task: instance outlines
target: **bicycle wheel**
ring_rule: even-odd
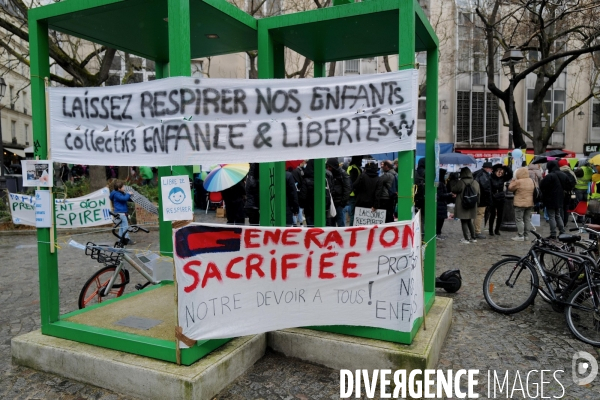
[[[99,270],[86,282],[81,291],[79,296],[78,305],[80,309],[90,305],[99,303],[103,301],[121,296],[123,294],[126,284],[126,276],[123,269],[121,270],[116,278],[111,291],[107,295],[102,295],[100,291],[107,285],[114,274],[117,266],[109,266]]]
[[[600,280],[594,280],[591,287],[587,283],[583,284],[574,290],[568,301],[571,304],[575,304],[583,308],[577,308],[570,305],[565,306],[565,316],[568,327],[576,338],[593,346],[600,347],[600,312],[594,311],[594,303],[592,297],[592,293],[596,298],[596,302],[600,297]]]
[[[524,309],[533,302],[538,290],[538,277],[532,265],[526,260],[520,261],[514,258],[506,258],[493,265],[485,276],[483,286],[484,297],[488,303],[495,311],[506,314],[516,313]]]

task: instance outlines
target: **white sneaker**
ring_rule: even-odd
[[[467,244],[471,243],[470,241],[463,238],[464,239],[460,239],[460,243]]]
[[[471,238],[470,243],[477,243],[477,240],[476,239],[472,239]]]
[[[523,241],[525,240],[523,236],[516,236],[512,238],[511,239],[511,240],[516,241]]]

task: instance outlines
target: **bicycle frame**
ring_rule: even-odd
[[[549,292],[546,292],[542,286],[538,286],[538,290],[540,290],[550,298],[554,302],[563,305],[569,305],[577,309],[590,310],[589,308],[562,300],[557,296],[551,284],[545,269],[538,256],[538,252],[550,254],[563,259],[570,264],[574,259],[580,268],[572,275],[579,276],[583,271],[589,288],[593,285],[592,271],[588,263],[595,265],[595,261],[589,256],[551,250],[543,248],[535,244],[529,251],[525,257],[521,258],[517,265],[518,266],[521,262],[526,261],[531,258],[534,262],[534,264],[544,283]],[[594,291],[592,291],[592,296],[594,307],[593,311],[598,313],[600,300]],[[567,294],[577,286],[577,279],[571,278],[566,288]]]
[[[160,283],[159,281],[155,281],[142,267],[138,262],[133,259],[130,255],[124,252],[123,255],[123,259],[136,270],[151,284],[155,285]],[[113,288],[116,279],[120,272],[123,268],[123,261],[121,261],[115,270],[111,278],[106,286],[103,290],[101,294],[103,296],[111,292]],[[130,282],[126,282],[126,284]]]

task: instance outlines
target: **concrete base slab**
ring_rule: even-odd
[[[406,345],[344,335],[301,328],[289,329],[267,333],[268,347],[287,356],[318,364],[334,369],[347,369],[351,370],[362,369],[405,369],[409,370],[433,368],[437,366],[441,349],[450,327],[452,319],[452,299],[441,297],[436,297],[435,302],[426,317],[426,330],[421,327],[411,345]]]
[[[203,400],[212,398],[243,373],[265,354],[266,346],[266,334],[237,338],[224,345],[190,366],[178,366],[171,363],[44,335],[39,330],[13,338],[11,345],[13,363],[35,369],[60,375],[67,378],[101,387],[123,394],[146,399],[178,399]]]

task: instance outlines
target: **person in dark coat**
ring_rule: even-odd
[[[373,208],[375,205],[375,192],[379,178],[377,164],[375,163],[368,163],[365,167],[365,171],[360,175],[354,187],[354,191],[356,198],[356,207],[367,208]]]
[[[546,208],[549,217],[550,231],[550,238],[557,238],[557,227],[560,234],[565,233],[564,224],[562,218],[563,213],[562,210],[564,198],[563,187],[563,183],[567,183],[567,179],[560,170],[558,163],[555,161],[551,161],[547,163],[548,174],[542,180],[540,184],[540,189],[542,193],[543,202]]]
[[[480,170],[476,171],[473,176],[478,183],[481,191],[480,200],[477,211],[477,216],[474,223],[476,238],[480,239],[484,239],[487,237],[481,233],[484,225],[484,219],[486,210],[492,202],[491,179],[491,175],[493,168],[492,162],[485,162]]]
[[[390,196],[390,189],[394,184],[394,180],[398,180],[393,169],[393,164],[387,160],[381,163],[382,174],[380,175],[375,193],[375,208],[380,209],[386,209],[386,216],[385,223],[393,222],[394,220],[393,214],[394,210],[394,200]]]
[[[447,190],[445,178],[446,174],[446,169],[440,168],[439,173],[439,183],[437,189],[437,216],[436,231],[437,239],[443,240],[446,238],[442,234],[442,228],[444,223],[447,218],[448,214],[448,203],[453,201],[453,200],[457,195],[452,193]]]
[[[340,168],[339,163],[337,158],[329,158],[326,162],[326,169],[332,174],[329,184],[333,201],[336,209],[336,216],[329,219],[329,226],[345,227],[345,214],[344,209],[348,203],[352,187],[349,176],[344,170]]]
[[[463,167],[460,172],[460,179],[456,179],[456,175],[452,174],[452,177],[450,183],[452,193],[456,194],[455,201],[455,217],[460,219],[464,238],[459,241],[462,243],[476,243],[473,221],[477,214],[477,206],[466,210],[462,205],[462,193],[466,186],[467,185],[471,185],[477,194],[479,200],[480,192],[478,182],[474,180],[472,173],[468,167]]]
[[[356,194],[354,188],[358,181],[358,180],[362,173],[362,162],[363,156],[353,156],[347,170],[348,175],[349,175],[353,190],[351,191],[348,203],[346,210],[349,216],[350,226],[353,226],[354,217],[355,209],[357,201]]]
[[[314,183],[315,185],[314,176],[314,160],[310,159],[307,162],[302,178],[302,182],[299,194],[299,206],[303,208],[306,220],[307,226],[312,228],[314,225],[314,218],[315,214],[314,203]],[[325,193],[325,210],[328,210],[330,206],[330,197],[329,192],[326,188]]]
[[[495,164],[493,167],[490,179],[491,187],[492,200],[489,206],[489,236],[500,235],[499,229],[503,219],[504,203],[506,194],[505,189],[505,184],[511,180],[513,176],[513,172],[508,166],[504,166],[501,164]],[[495,229],[494,226],[494,221],[495,223]]]
[[[421,216],[423,217],[424,212],[425,200],[424,194],[425,190],[425,157],[418,160],[417,168],[415,171],[414,182],[417,187],[414,199],[415,211],[421,210],[422,212]]]
[[[241,225],[245,225],[244,203],[245,193],[245,180],[242,180],[233,186],[221,192],[223,200],[225,204],[225,210],[228,224]]]
[[[260,225],[260,203],[259,173],[260,163],[251,163],[245,186],[246,196],[246,200],[244,208],[247,216],[248,216],[250,225]]]
[[[294,226],[294,217],[298,215],[299,210],[298,197],[298,193],[295,179],[290,171],[285,171],[286,181],[286,226]]]

